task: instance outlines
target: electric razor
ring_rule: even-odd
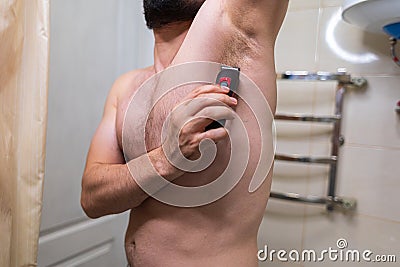
[[[240,68],[233,67],[222,65],[221,70],[217,76],[216,80],[216,84],[218,84],[221,86],[228,87],[230,90],[228,94],[231,98],[232,97],[234,96],[238,89],[239,84]],[[205,130],[209,130],[218,128],[223,127],[225,126],[226,120],[221,120],[217,121],[213,121],[210,125],[207,126]]]

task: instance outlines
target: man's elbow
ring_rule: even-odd
[[[93,205],[93,201],[87,195],[87,193],[84,193],[82,190],[81,197],[81,201],[80,199],[81,206],[84,212],[88,217],[92,219],[96,219],[101,217],[104,216],[104,215],[100,213],[98,208]]]
[[[80,202],[82,209],[87,216],[92,219],[94,219],[98,218],[102,216],[99,212],[99,208],[97,207],[96,206],[96,202],[94,198],[93,189],[94,189],[89,182],[90,180],[88,174],[85,169],[85,171],[82,177],[81,191],[81,195]]]

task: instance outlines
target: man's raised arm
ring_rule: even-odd
[[[251,78],[269,98],[267,90],[271,89],[271,84],[272,80],[268,77],[275,77],[274,49],[276,38],[287,11],[288,4],[288,0],[206,0],[202,7],[199,11],[182,45],[173,62],[175,64],[193,61],[212,61],[222,63],[227,65],[240,67],[242,72]]]

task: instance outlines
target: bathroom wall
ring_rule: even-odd
[[[356,27],[343,22],[339,15],[341,0],[291,0],[288,14],[278,39],[276,54],[277,71],[296,70],[321,71],[335,72],[339,68],[346,68],[349,73],[356,77],[365,77],[370,85],[364,90],[348,90],[345,97],[343,131],[345,138],[345,144],[340,150],[337,191],[338,195],[357,199],[358,205],[354,213],[333,212],[329,213],[321,206],[306,205],[273,199],[270,199],[259,233],[259,247],[278,250],[283,249],[288,252],[292,250],[314,249],[319,252],[330,247],[337,249],[336,243],[339,238],[345,238],[348,244],[347,249],[370,250],[375,254],[394,254],[400,262],[400,211],[398,207],[400,182],[400,115],[395,112],[395,104],[400,98],[400,69],[390,60],[388,38],[384,35],[367,33]],[[278,112],[313,113],[323,115],[332,114],[336,83],[293,82],[278,82]],[[310,155],[328,155],[330,151],[330,126],[304,123],[277,122],[277,152]],[[272,188],[276,191],[318,195],[326,194],[328,171],[328,167],[293,163],[276,162]],[[262,262],[259,266],[365,266],[365,263],[331,261],[327,259],[323,262],[280,262],[275,255],[275,260]],[[396,266],[395,263],[379,263],[374,262],[370,266]]]

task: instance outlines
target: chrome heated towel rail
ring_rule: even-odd
[[[296,114],[277,114],[274,119],[278,120],[295,121],[333,124],[333,133],[331,141],[332,146],[330,155],[325,157],[304,156],[280,154],[275,154],[275,160],[295,162],[311,164],[325,164],[329,165],[329,178],[327,196],[315,196],[311,195],[305,196],[299,194],[293,193],[271,192],[271,197],[286,200],[314,204],[324,204],[327,208],[330,211],[337,207],[347,210],[351,210],[355,208],[356,204],[356,200],[351,198],[340,197],[336,195],[336,190],[337,170],[339,155],[339,149],[344,143],[344,138],[341,134],[341,126],[343,105],[343,101],[346,89],[353,88],[362,88],[366,86],[367,82],[364,78],[353,78],[343,69],[339,69],[337,73],[333,73],[321,72],[313,73],[302,71],[289,71],[282,74],[278,74],[277,78],[281,80],[326,81],[336,81],[337,85],[335,105],[335,111],[333,115],[329,116],[308,115]]]

